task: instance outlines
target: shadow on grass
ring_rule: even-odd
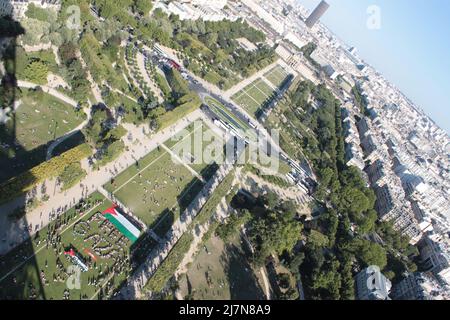
[[[151,228],[159,237],[163,238],[169,230],[173,224],[176,218],[175,213],[171,210],[167,208],[161,213],[160,218],[151,226]]]
[[[230,288],[231,300],[261,300],[265,299],[265,295],[252,268],[247,259],[243,250],[237,247],[233,244],[228,244],[226,248],[225,267],[225,274],[227,275]]]
[[[0,254],[0,300],[46,299],[40,276],[40,270],[34,255],[33,239],[29,239],[31,230],[37,230],[37,226],[29,225],[22,208],[26,206],[27,198],[23,195],[15,199],[14,206],[0,206],[0,224],[4,224],[0,227],[0,243],[2,247]],[[39,148],[30,152],[18,143],[16,135],[16,118],[15,101],[19,98],[16,75],[16,47],[17,37],[25,33],[23,27],[12,18],[13,6],[9,1],[4,1],[2,5],[5,12],[10,12],[10,16],[0,16],[0,60],[5,68],[0,73],[0,130],[0,175],[0,183],[30,168],[40,161],[42,156],[45,156],[45,150]],[[23,178],[32,182],[36,178],[30,174],[25,174]],[[25,260],[27,268],[21,270],[18,274],[13,271],[19,270]],[[3,184],[4,192],[13,191]],[[11,210],[15,206],[16,210]]]

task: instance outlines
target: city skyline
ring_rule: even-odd
[[[448,115],[448,109],[450,105],[450,98],[446,93],[450,91],[450,83],[445,72],[450,70],[450,63],[446,58],[450,53],[450,42],[446,39],[444,31],[450,29],[450,21],[446,20],[444,14],[450,7],[450,2],[435,0],[431,2],[417,2],[413,7],[405,0],[390,1],[382,0],[373,1],[329,0],[330,7],[320,21],[328,27],[349,46],[355,46],[358,50],[358,55],[365,61],[374,67],[396,86],[419,107],[440,127],[450,134],[450,119]],[[367,10],[372,4],[380,8],[381,29],[369,29],[366,24],[369,17]],[[316,0],[298,0],[299,4],[310,10],[314,9],[320,1]],[[426,16],[434,19],[427,19],[427,23],[420,23],[420,18],[425,19]],[[428,47],[422,45],[428,42]]]

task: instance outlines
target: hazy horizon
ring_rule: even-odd
[[[413,5],[407,0],[326,0],[331,5],[321,20],[334,33],[347,44],[358,48],[358,55],[369,64],[375,68],[389,81],[402,91],[405,95],[427,114],[436,124],[450,134],[450,118],[447,113],[450,106],[450,82],[447,75],[450,70],[450,38],[447,33],[450,28],[450,22],[445,13],[450,11],[450,1],[441,0],[419,1]],[[366,9],[371,5],[377,5],[381,10],[381,28],[377,30],[368,29],[366,25],[369,15]],[[297,0],[298,3],[311,11],[321,0]]]

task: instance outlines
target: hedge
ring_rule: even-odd
[[[157,73],[155,73],[154,76],[155,76],[155,80],[157,84],[161,90],[165,98],[169,98],[171,93],[171,89],[166,79],[161,74]]]
[[[218,205],[223,198],[233,189],[232,187],[234,179],[234,170],[232,170],[222,181],[220,184],[209,198],[207,202],[204,205],[201,210],[197,215],[193,223],[201,225],[207,222],[215,211]]]
[[[146,284],[145,288],[153,292],[159,292],[163,290],[167,282],[174,273],[182,261],[184,257],[189,250],[192,242],[194,238],[193,237],[192,233],[189,228],[181,237],[169,253],[165,260],[164,260],[155,273]]]
[[[0,203],[4,203],[17,197],[31,190],[35,186],[49,178],[53,178],[59,176],[65,169],[68,166],[74,162],[77,162],[92,155],[92,151],[88,144],[82,144],[78,146],[35,167],[15,177],[14,177],[0,185]]]
[[[245,170],[252,173],[256,175],[267,182],[275,185],[281,188],[289,188],[293,186],[293,185],[281,177],[273,175],[268,175],[261,172],[261,170],[249,164],[245,164]]]
[[[186,116],[196,110],[201,106],[201,100],[197,95],[193,95],[189,94],[182,98],[183,99],[190,96],[190,100],[180,105],[174,109],[163,114],[157,118],[158,126],[158,130],[162,130],[172,125],[182,118]]]
[[[80,162],[73,162],[65,168],[59,177],[62,183],[62,190],[68,190],[79,182],[86,177],[87,173],[86,172],[81,166]]]
[[[95,163],[94,168],[98,168],[103,166],[117,159],[125,149],[125,145],[123,141],[121,140],[117,140],[108,145],[105,151],[100,160],[99,160]]]

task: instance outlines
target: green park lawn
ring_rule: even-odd
[[[127,207],[148,226],[156,229],[157,233],[163,235],[165,231],[180,214],[193,200],[203,186],[203,182],[186,167],[187,165],[206,180],[210,178],[215,171],[212,163],[189,164],[189,159],[182,159],[185,165],[182,164],[161,146],[160,146],[121,173],[111,181],[104,186],[107,191],[113,193],[116,198]],[[190,125],[183,131],[184,139],[169,139],[163,144],[173,151],[180,142],[191,139],[195,130],[208,130],[206,126],[201,122],[202,126],[195,129],[194,125]]]
[[[260,104],[247,94],[246,92],[240,91],[237,95],[232,98],[236,103],[245,109],[251,114],[256,115],[260,107]]]
[[[53,140],[64,135],[78,126],[84,119],[85,115],[82,113],[77,113],[73,106],[69,105],[58,99],[52,96],[42,92],[36,92],[27,90],[23,90],[23,95],[20,99],[21,102],[16,111],[16,138],[22,147],[26,150],[31,150],[41,145],[44,145]]]
[[[200,250],[194,260],[188,267],[187,273],[180,278],[180,290],[183,297],[189,296],[195,300],[247,300],[251,299],[258,300],[265,299],[261,277],[259,271],[255,272],[249,263],[248,258],[248,253],[243,247],[239,233],[237,233],[229,243],[225,243],[219,238],[213,235]]]
[[[178,196],[183,197],[188,195],[191,182],[195,182],[196,179],[189,170],[182,165],[173,162],[169,153],[165,152],[162,156],[158,158],[147,167],[142,168],[141,171],[124,185],[118,187],[113,191],[114,195],[138,217],[149,226],[165,211],[178,207]]]
[[[59,218],[53,221],[30,240],[23,243],[11,251],[0,259],[0,299],[63,299],[64,292],[68,287],[66,282],[69,278],[68,267],[74,264],[64,255],[64,250],[70,246],[76,249],[89,266],[89,271],[81,273],[80,286],[69,291],[70,299],[98,298],[98,290],[110,280],[110,288],[114,289],[125,279],[130,266],[128,260],[131,243],[109,222],[97,214],[112,205],[99,194],[95,193],[89,197],[90,208],[80,212],[72,208]],[[95,263],[84,250],[87,249],[98,258]],[[110,278],[111,273],[106,270],[114,267],[122,269],[114,271],[114,276]],[[95,278],[97,285],[92,283]],[[46,239],[50,239],[47,245]],[[59,234],[60,239],[56,240]]]
[[[262,79],[258,79],[253,82],[237,93],[231,99],[244,108],[249,112],[257,116],[261,108],[268,101],[273,98],[274,92],[270,86]]]
[[[271,98],[273,95],[273,90],[264,80],[260,79],[258,79],[250,89],[246,92],[262,105],[266,100]]]

